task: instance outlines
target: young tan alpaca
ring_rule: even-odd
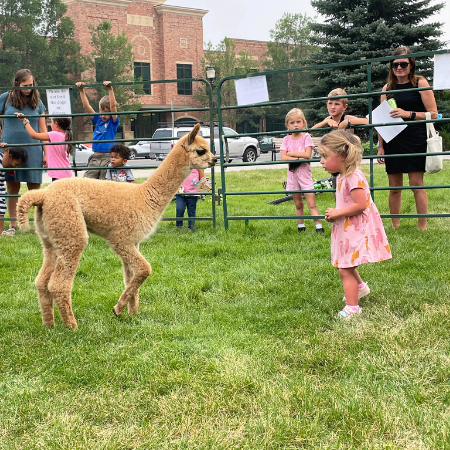
[[[35,227],[43,245],[44,261],[35,282],[37,288],[43,324],[50,327],[54,326],[54,302],[66,326],[77,329],[77,323],[72,311],[71,296],[73,281],[82,252],[88,241],[88,231],[105,238],[115,253],[121,257],[123,265],[125,288],[113,310],[118,317],[127,304],[129,315],[137,312],[139,288],[151,272],[151,267],[138,250],[140,242],[154,231],[164,211],[192,169],[203,169],[212,167],[218,160],[210,153],[208,144],[198,133],[201,125],[197,124],[189,134],[181,138],[152,176],[142,184],[122,183],[84,178],[66,178],[53,183],[43,190],[28,191],[20,199],[18,205],[18,220],[20,228],[25,230],[29,227],[28,214],[31,207],[35,206]]]

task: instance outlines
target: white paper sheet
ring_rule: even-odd
[[[48,105],[48,111],[49,115],[71,114],[71,110],[69,89],[46,89]]]
[[[258,103],[265,102],[269,101],[269,98],[266,77],[264,74],[263,76],[256,76],[248,77],[244,79],[235,80],[235,87],[238,105],[246,105]]]
[[[439,54],[434,56],[434,65],[433,86],[433,90],[441,90],[450,89],[450,54]]]
[[[402,118],[392,118],[389,113],[393,109],[387,101],[383,101],[379,106],[372,111],[372,123],[388,123],[397,122],[402,123],[404,122]],[[380,126],[375,128],[381,136],[385,142],[389,142],[408,126],[405,123],[404,125]],[[370,118],[367,114],[366,119]]]

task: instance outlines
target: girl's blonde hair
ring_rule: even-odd
[[[285,119],[285,123],[287,126],[290,117],[294,115],[299,115],[301,118],[305,123],[305,128],[308,128],[307,122],[304,114],[302,110],[297,108],[292,108],[286,115]]]
[[[348,176],[352,174],[360,164],[362,159],[362,148],[360,139],[355,135],[343,130],[335,130],[323,136],[319,144],[319,152],[321,156],[329,152],[331,152],[339,156],[344,155],[345,159],[345,176]]]

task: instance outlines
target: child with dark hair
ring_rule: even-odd
[[[49,170],[48,174],[54,182],[59,179],[72,177],[74,173],[70,170],[70,166],[69,156],[73,154],[73,144],[57,144],[44,146],[44,158],[46,167],[55,168],[67,168],[67,170]],[[71,119],[64,117],[56,117],[51,119],[51,125],[52,131],[48,132],[38,133],[32,128],[28,119],[24,118],[22,113],[15,113],[18,119],[22,121],[26,130],[31,138],[43,141],[58,142],[73,141],[73,136],[71,128]]]
[[[110,148],[109,153],[110,151],[111,162],[109,163],[105,178],[112,181],[121,182],[129,182],[136,183],[135,178],[133,174],[132,169],[126,168],[130,166],[128,166],[127,161],[131,154],[131,150],[127,146],[120,144],[115,144]]]
[[[10,233],[4,234],[4,223],[3,219],[6,212],[6,203],[5,176],[7,172],[10,175],[14,175],[13,171],[4,172],[1,168],[17,168],[24,164],[28,161],[28,155],[27,150],[23,147],[14,147],[9,149],[6,143],[1,142],[0,147],[4,150],[0,154],[0,234],[6,235],[10,235]]]

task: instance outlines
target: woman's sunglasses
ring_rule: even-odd
[[[408,62],[402,61],[404,62],[395,62],[391,63],[391,67],[393,68],[397,68],[399,66],[403,69],[407,68],[409,64],[409,62]]]

